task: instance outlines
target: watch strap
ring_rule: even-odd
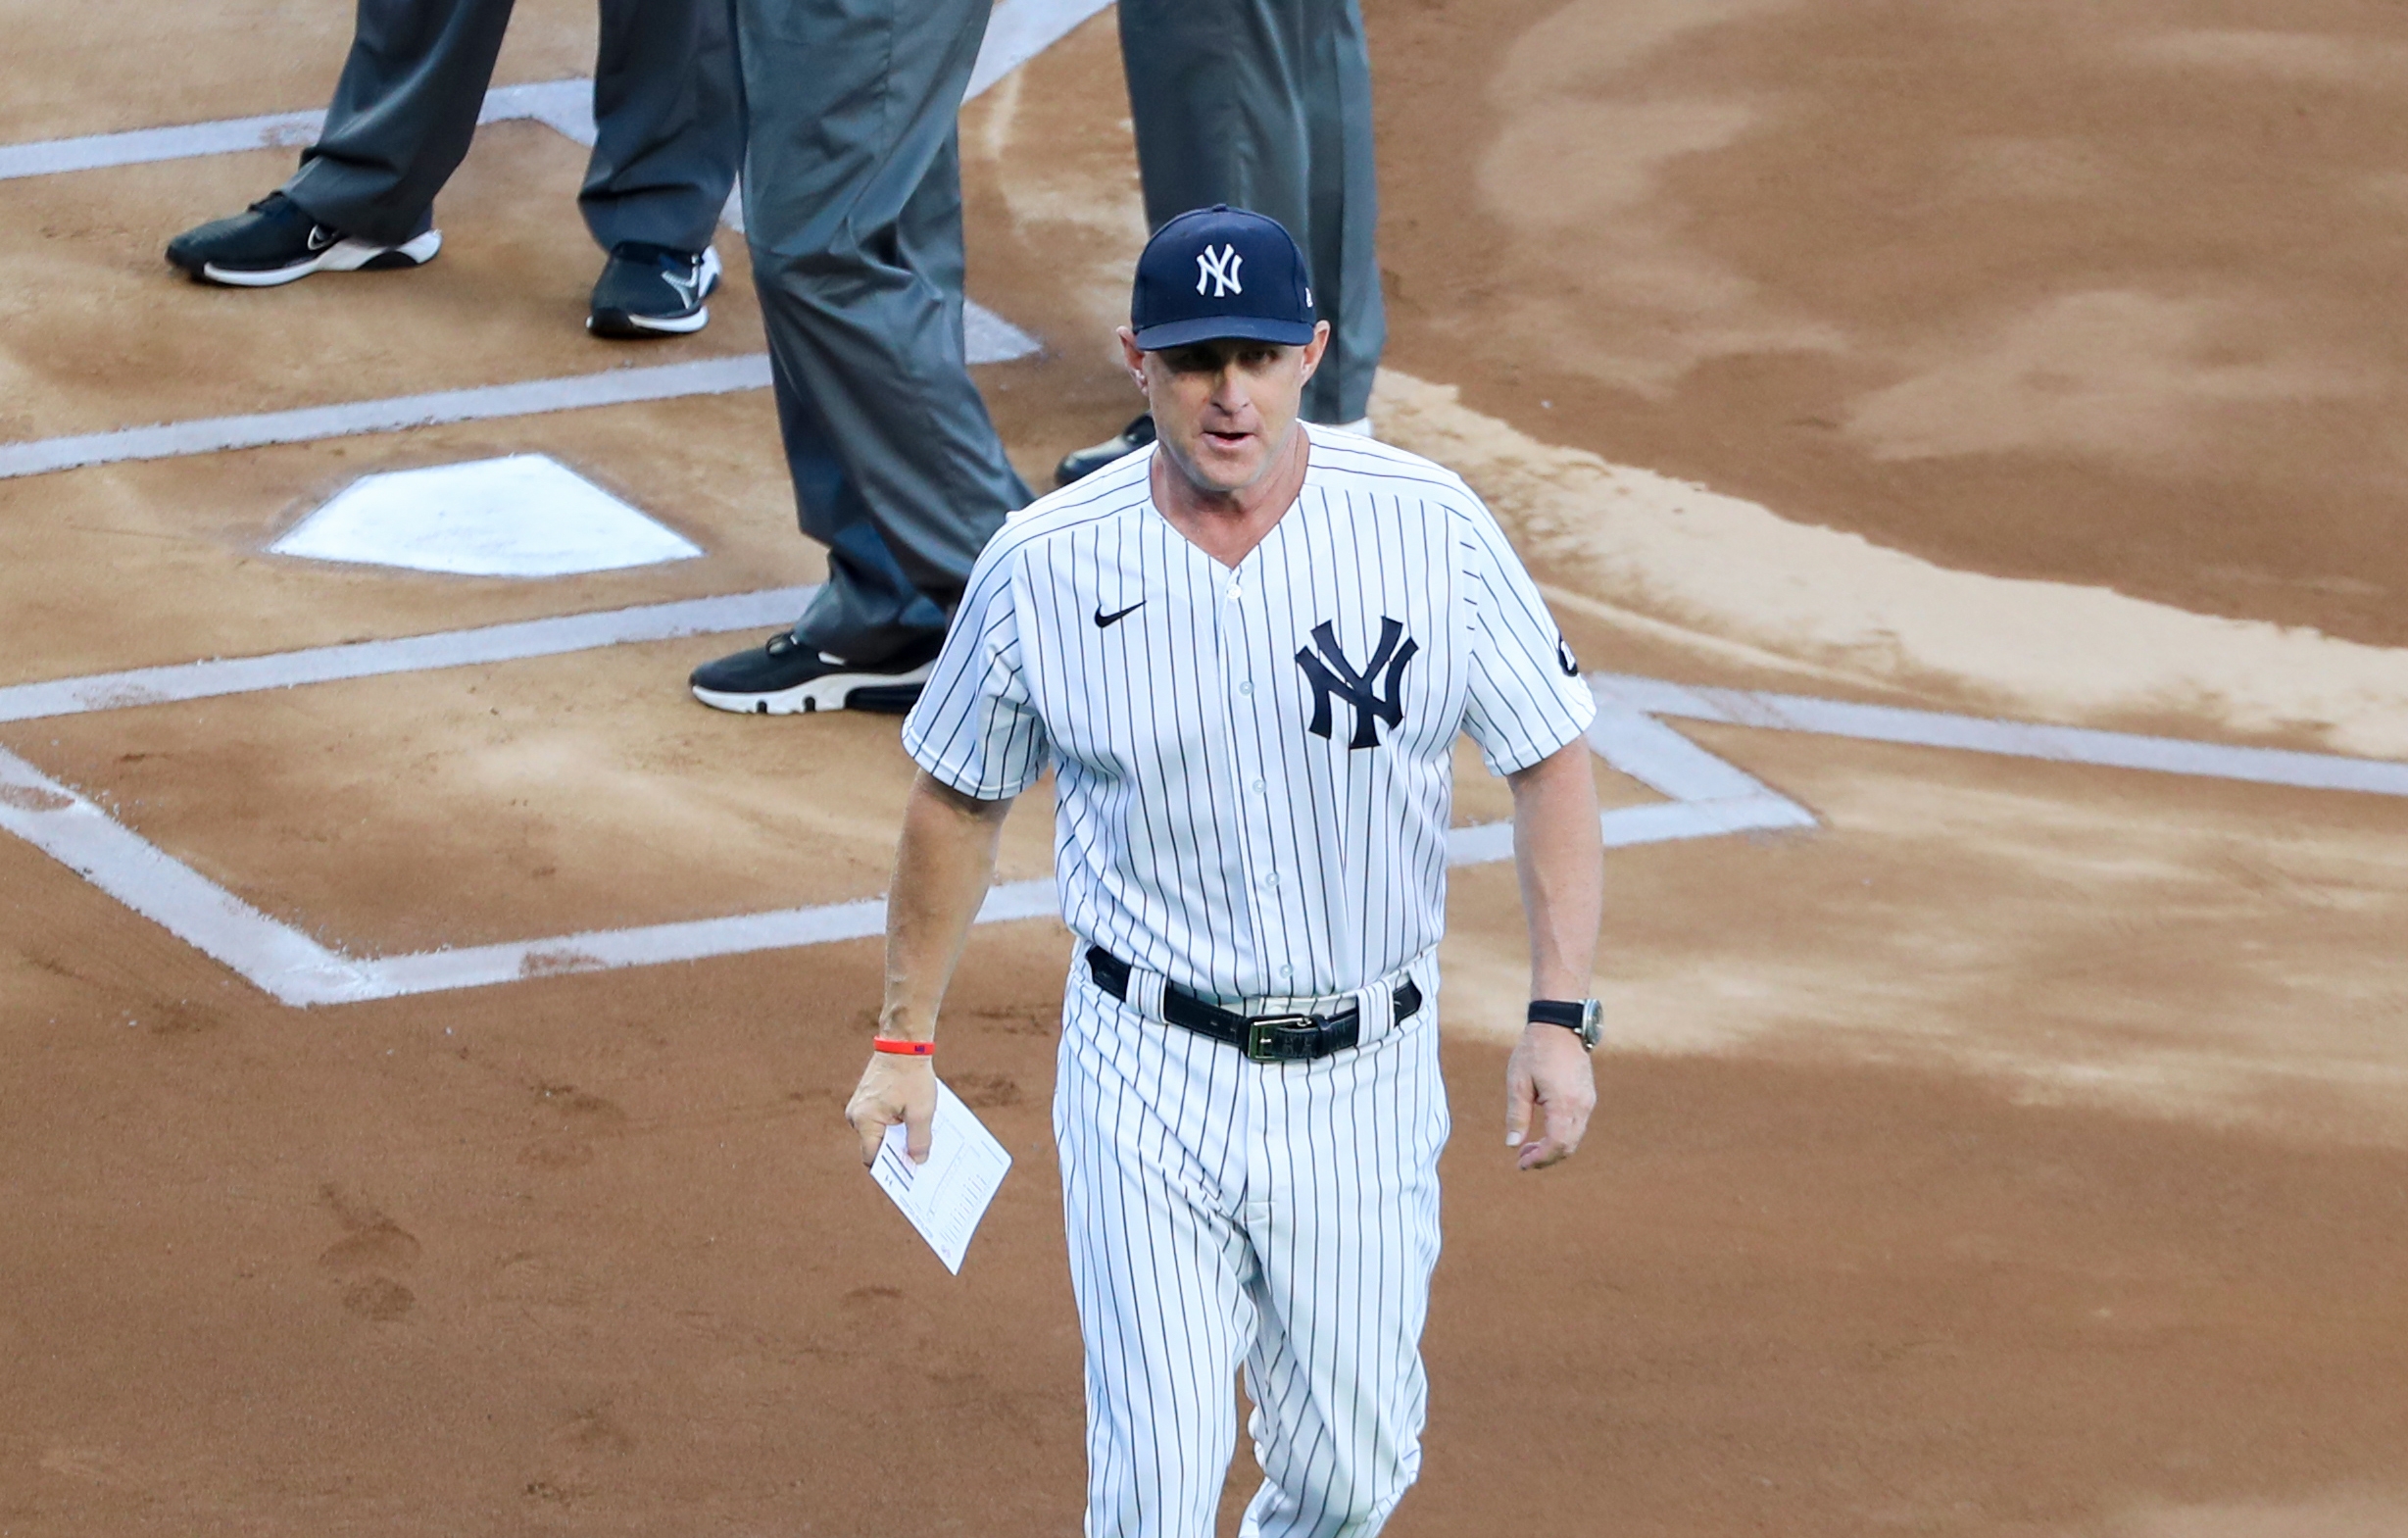
[[[1535,1000],[1529,1004],[1527,1018],[1530,1023],[1548,1023],[1578,1031],[1586,1025],[1590,1007],[1588,1001]]]

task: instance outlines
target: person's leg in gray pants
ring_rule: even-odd
[[[694,678],[697,694],[723,708],[771,712],[844,707],[848,686],[828,683],[821,652],[865,674],[909,672],[933,653],[979,551],[1008,512],[1030,501],[967,372],[962,322],[963,258],[957,138],[958,110],[989,18],[989,0],[738,0],[738,35],[750,128],[743,183],[748,240],[772,359],[776,401],[803,531],[829,547],[829,578],[786,641],[705,668]]]
[[[360,0],[354,42],[336,87],[323,130],[283,191],[318,222],[379,244],[399,244],[430,228],[433,200],[467,152],[512,10],[511,0]],[[707,247],[734,178],[744,137],[726,0],[602,0],[594,106],[598,134],[579,207],[604,249],[631,239],[688,251]]]
[[[1268,215],[1286,225],[1307,255],[1317,309],[1334,326],[1329,353],[1302,399],[1302,415],[1312,422],[1350,423],[1365,417],[1386,335],[1375,237],[1377,210],[1369,62],[1358,0],[1120,0],[1118,19],[1149,225],[1156,227],[1183,211],[1222,203]]]
[[[729,0],[602,0],[593,105],[598,134],[578,205],[595,241],[607,252],[624,241],[640,241],[683,251],[700,251],[712,243],[742,158],[746,128]]]

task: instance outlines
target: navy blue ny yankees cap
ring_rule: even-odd
[[[1219,205],[1179,215],[1164,223],[1148,242],[1137,266],[1130,322],[1140,350],[1155,351],[1211,339],[1242,338],[1300,346],[1311,341],[1315,316],[1304,256],[1281,223],[1257,213]]]

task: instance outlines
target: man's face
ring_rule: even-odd
[[[1311,342],[1299,346],[1243,339],[1215,339],[1155,352],[1139,352],[1128,329],[1121,332],[1129,365],[1141,377],[1155,420],[1158,440],[1175,465],[1199,490],[1214,494],[1241,492],[1272,472],[1294,430],[1302,389],[1325,351],[1329,326],[1320,322]]]

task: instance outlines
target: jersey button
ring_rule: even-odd
[[[1251,789],[1257,794],[1264,793],[1266,788],[1264,779],[1256,778],[1252,783]]]
[[[1250,696],[1253,692],[1253,684],[1251,680],[1242,680],[1238,686],[1240,694]]]
[[[1278,874],[1274,871],[1265,873],[1260,879],[1260,885],[1267,889],[1275,888],[1278,883]]]

